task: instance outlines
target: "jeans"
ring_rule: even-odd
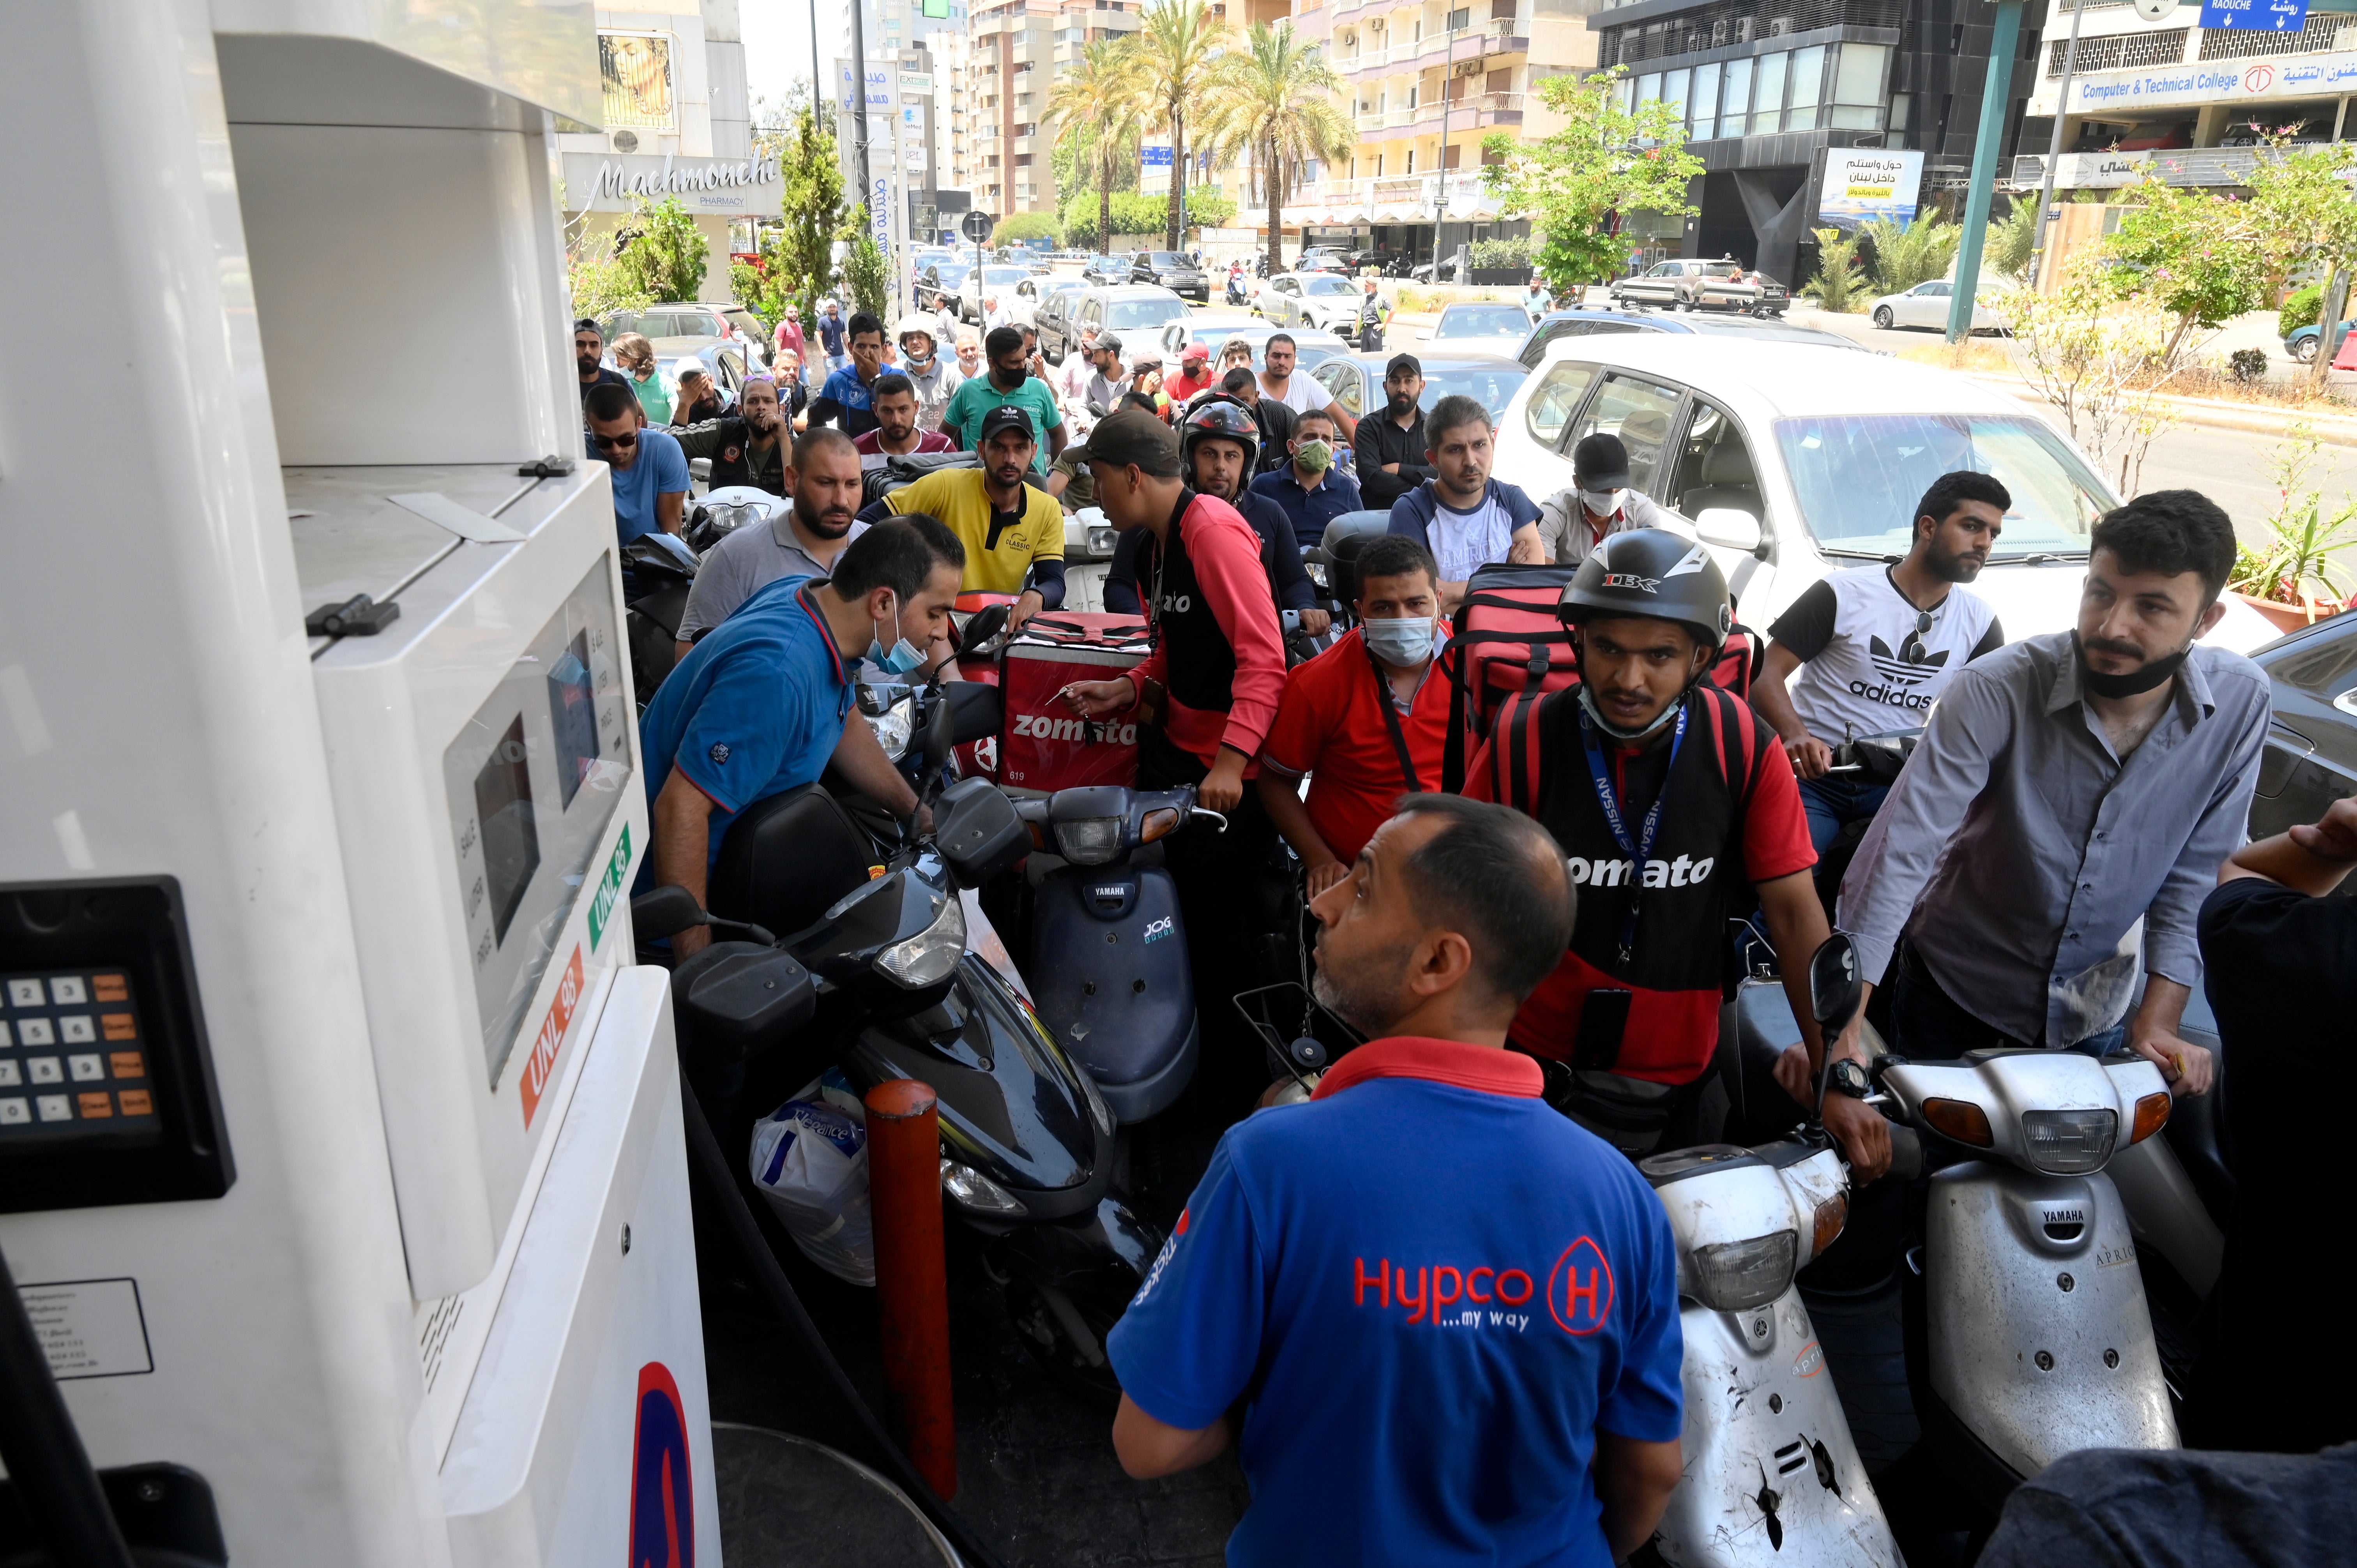
[[[823,357],[830,372],[849,368],[854,362],[848,354],[834,355],[831,354]]]
[[[1846,778],[1802,779],[1797,785],[1807,819],[1810,839],[1821,863],[1842,828],[1854,822],[1871,818],[1881,807],[1889,792],[1889,785],[1858,782]]]
[[[1889,969],[1891,1048],[1913,1060],[1954,1060],[1971,1049],[2026,1046],[2052,1048],[2043,1037],[2028,1041],[2012,1038],[1973,1015],[1946,993],[1923,964],[1910,938],[1902,938]],[[2126,1037],[2126,1022],[2061,1047],[2098,1058],[2125,1047]]]

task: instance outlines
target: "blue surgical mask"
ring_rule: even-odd
[[[1368,619],[1361,623],[1362,634],[1372,652],[1385,664],[1398,669],[1421,664],[1431,657],[1433,650],[1433,624],[1429,619],[1410,618]]]
[[[893,676],[906,675],[919,669],[924,661],[924,653],[912,645],[903,635],[888,653],[880,642],[880,621],[867,650],[863,660]],[[897,624],[897,603],[894,617]]]

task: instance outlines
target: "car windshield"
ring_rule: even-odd
[[[1183,301],[1176,297],[1120,300],[1109,302],[1106,307],[1107,325],[1114,330],[1120,331],[1157,327],[1185,317],[1187,307]]]
[[[1780,420],[1774,427],[1807,524],[1819,544],[1829,551],[1896,557],[1910,548],[1914,507],[1934,479],[1963,468],[1989,473],[2005,484],[2012,497],[1996,558],[2033,553],[2085,553],[2093,521],[2115,503],[2106,488],[2058,436],[2035,419],[1994,415],[1913,414],[1820,416]]]
[[[1453,306],[1446,309],[1430,335],[1431,338],[1503,338],[1519,340],[1530,332],[1530,316],[1518,306]]]
[[[1011,266],[991,265],[983,270],[984,282],[993,285],[1013,285],[1027,281],[1030,274],[1023,268]]]
[[[1162,252],[1150,253],[1149,260],[1151,265],[1158,269],[1169,270],[1189,267],[1192,264],[1185,256],[1175,252]]]
[[[1427,412],[1445,397],[1462,394],[1476,398],[1496,421],[1530,372],[1518,363],[1501,362],[1495,365],[1464,366],[1426,366],[1425,372],[1425,387],[1419,398],[1419,407]]]
[[[1305,294],[1315,295],[1348,295],[1355,292],[1348,281],[1337,274],[1322,274],[1303,279]]]
[[[938,276],[941,283],[952,285],[962,282],[973,270],[970,265],[962,263],[943,263],[938,269]]]

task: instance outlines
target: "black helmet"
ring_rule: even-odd
[[[1607,535],[1588,554],[1562,595],[1556,612],[1565,624],[1577,626],[1593,618],[1636,615],[1684,624],[1715,654],[1731,632],[1735,619],[1725,577],[1706,547],[1666,530],[1649,528]]]
[[[1261,453],[1259,427],[1252,413],[1237,402],[1217,395],[1195,406],[1180,422],[1183,472],[1191,484],[1194,451],[1200,441],[1216,438],[1233,441],[1244,447],[1247,482]]]

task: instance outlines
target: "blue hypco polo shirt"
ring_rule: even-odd
[[[1598,1429],[1652,1443],[1681,1436],[1681,1345],[1673,1236],[1658,1199],[1625,1158],[1541,1101],[1538,1064],[1518,1054],[1442,1040],[1393,1037],[1359,1047],[1326,1073],[1311,1103],[1262,1111],[1227,1132],[1151,1273],[1107,1341],[1124,1391],[1151,1417],[1186,1431],[1202,1428],[1247,1398],[1240,1455],[1253,1500],[1227,1546],[1236,1568],[1323,1563],[1610,1568],[1589,1471]]]
[[[714,859],[735,814],[756,801],[817,780],[840,740],[853,694],[843,658],[808,589],[817,579],[791,576],[766,585],[697,643],[662,682],[641,717],[641,746],[650,806],[675,768],[713,800],[708,858]]]

